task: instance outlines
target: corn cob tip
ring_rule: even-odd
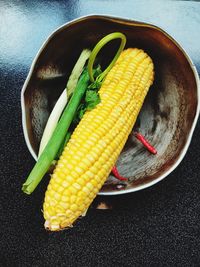
[[[58,231],[63,230],[67,228],[72,228],[73,226],[74,225],[69,225],[66,227],[62,227],[62,226],[58,224],[54,224],[52,223],[48,220],[46,220],[44,224],[45,229],[49,231]]]
[[[75,218],[75,216],[69,217],[71,216],[67,217],[63,214],[57,214],[57,216],[52,216],[47,219],[46,220],[44,224],[44,228],[49,231],[57,231],[64,230],[70,228],[74,227],[73,226],[72,222],[74,222],[83,217],[85,217],[88,210],[88,207],[79,217]],[[59,217],[62,218],[61,221],[57,218]]]

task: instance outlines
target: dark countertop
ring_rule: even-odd
[[[196,1],[151,1],[111,0],[53,1],[1,1],[0,2],[0,110],[1,117],[0,124],[1,169],[0,174],[1,193],[0,198],[0,237],[0,266],[166,266],[199,266],[200,258],[199,252],[200,248],[200,185],[199,181],[200,167],[199,134],[200,126],[198,122],[190,147],[183,161],[174,172],[161,182],[154,186],[142,191],[110,199],[115,205],[115,209],[104,211],[91,209],[86,217],[70,230],[56,233],[49,233],[44,230],[41,209],[45,187],[41,186],[34,194],[29,197],[21,193],[21,185],[34,162],[25,144],[21,124],[20,92],[35,54],[49,34],[56,28],[70,20],[88,14],[108,14],[153,23],[163,28],[179,42],[190,55],[200,74],[200,3]]]

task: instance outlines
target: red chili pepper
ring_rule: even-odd
[[[126,181],[129,179],[127,178],[126,178],[120,175],[118,171],[116,166],[115,165],[112,169],[112,172],[115,177],[116,178],[121,181]]]
[[[149,152],[155,155],[156,153],[157,155],[157,150],[147,141],[143,135],[137,132],[134,132],[135,137],[140,141]],[[115,165],[112,169],[112,172],[115,177],[116,178],[121,181],[127,181],[128,179],[128,178],[121,176],[118,171],[116,166]]]
[[[135,132],[134,133],[135,137],[142,143],[149,152],[155,155],[156,153],[157,155],[157,150],[148,142],[142,134]]]

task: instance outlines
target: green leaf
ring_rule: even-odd
[[[97,91],[101,86],[102,83],[96,80],[95,82],[91,83],[88,87],[88,89]]]
[[[89,90],[93,90],[98,91],[101,86],[102,82],[101,82],[97,80],[95,80],[95,81],[91,83],[88,87]],[[100,65],[99,64],[93,72],[94,72],[94,78],[96,78],[102,73]]]
[[[86,90],[86,95],[85,99],[86,105],[86,110],[90,110],[94,108],[96,105],[100,103],[100,97],[98,93],[98,92],[92,90],[88,90],[87,92]]]
[[[77,109],[73,119],[73,126],[76,126],[82,118],[84,114],[87,110],[92,110],[99,102],[100,104],[100,97],[98,93],[98,91],[101,86],[101,82],[97,81],[95,81],[88,86],[85,94],[82,100]],[[101,73],[101,69],[99,64],[93,71],[94,71],[94,77],[95,77]]]

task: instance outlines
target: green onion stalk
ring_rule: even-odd
[[[83,74],[80,78],[73,94],[59,121],[53,133],[51,138],[45,148],[35,165],[25,183],[23,184],[22,189],[24,193],[31,194],[37,186],[45,174],[48,170],[52,162],[55,158],[68,130],[81,100],[85,93],[90,81],[89,75],[86,69]]]

